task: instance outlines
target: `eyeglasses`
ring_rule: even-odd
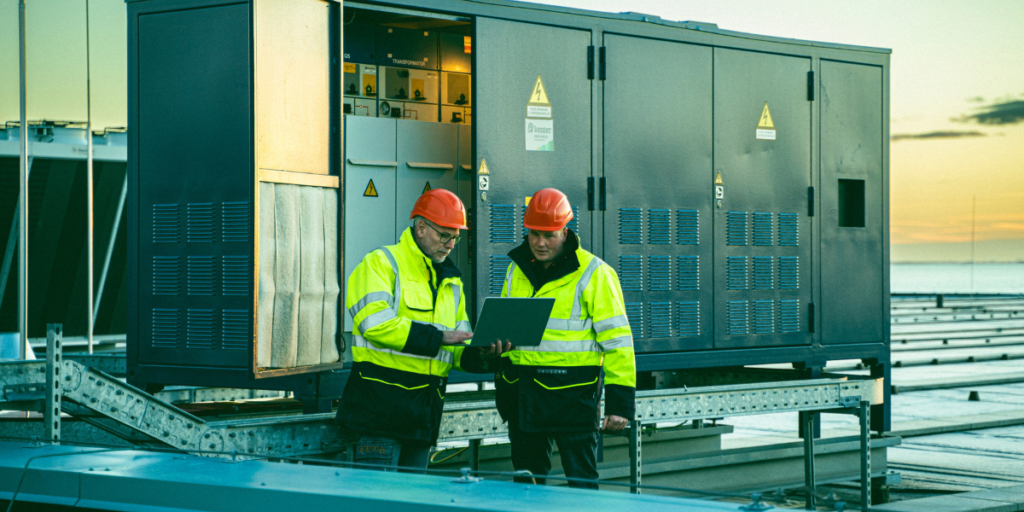
[[[439,239],[442,245],[446,245],[450,241],[454,241],[455,245],[461,240],[461,236],[456,235],[454,236],[447,233],[442,232],[433,226],[429,221],[425,221],[424,223],[433,230],[438,233]]]

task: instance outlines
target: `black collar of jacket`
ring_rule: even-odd
[[[576,271],[581,266],[576,252],[579,247],[579,238],[570,228],[561,252],[550,267],[545,269],[542,263],[536,261],[530,249],[528,240],[524,240],[522,244],[507,254],[529,280],[535,291],[539,290],[546,283],[559,279]]]
[[[446,279],[456,277],[461,277],[462,274],[458,267],[453,263],[450,257],[446,257],[444,261],[440,263],[437,263],[432,260],[430,260],[437,278],[437,283],[439,284]]]

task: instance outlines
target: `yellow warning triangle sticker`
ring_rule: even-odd
[[[715,186],[716,185],[724,185],[724,184],[721,173],[719,172],[718,172],[714,181]]]
[[[768,104],[769,103],[765,102],[757,127],[759,129],[775,129],[775,128],[769,109]]]
[[[425,193],[431,190],[433,190],[432,189],[429,182],[427,182],[421,194]]]
[[[540,75],[538,74],[528,103],[532,105],[538,105],[551,106],[543,83]]]
[[[490,173],[485,159],[482,159],[478,172],[479,175],[489,175]]]
[[[373,183],[372,179],[371,179],[365,189],[363,195],[365,197],[378,197],[378,193]]]

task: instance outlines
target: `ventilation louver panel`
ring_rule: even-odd
[[[699,256],[693,255],[687,256],[677,256],[677,291],[699,291]]]
[[[695,337],[700,335],[699,306],[699,301],[679,301],[676,308],[677,330],[677,336],[682,337]]]
[[[753,212],[753,246],[773,246],[773,237],[772,214],[761,212]]]
[[[779,300],[780,333],[795,333],[800,331],[799,301],[794,299]]]
[[[186,343],[186,348],[191,349],[214,349],[215,320],[215,310],[211,309],[188,309],[187,316]]]
[[[640,302],[626,302],[624,305],[626,310],[627,318],[634,338],[644,338],[643,319],[643,304]]]
[[[572,206],[573,217],[567,225],[569,229],[578,234],[579,232],[579,214],[578,207]]]
[[[222,295],[227,296],[248,296],[250,287],[250,279],[253,269],[249,262],[249,256],[222,256]]]
[[[512,261],[508,256],[500,255],[490,255],[489,278],[489,291],[491,295],[500,296],[504,285],[508,268]]]
[[[648,244],[666,245],[671,243],[671,210],[665,209],[649,209],[648,214]]]
[[[774,301],[770,300],[753,300],[754,318],[754,334],[770,334],[774,333]]]
[[[671,317],[672,303],[666,302],[648,302],[649,314],[649,338],[666,338],[671,336],[671,329],[672,321]]]
[[[769,256],[755,256],[753,259],[753,288],[756,290],[769,290],[773,289],[773,257]]]
[[[178,342],[180,334],[180,315],[178,309],[158,308],[154,308],[152,312],[152,346],[155,348],[178,348]]]
[[[682,209],[677,211],[677,244],[684,245],[699,245],[699,215],[698,210]]]
[[[177,256],[153,256],[152,291],[153,295],[167,296],[175,296],[179,295],[180,278],[181,271],[180,266],[180,258]]]
[[[222,240],[226,243],[246,243],[250,241],[249,232],[249,202],[245,201],[243,202],[226,202],[222,203]]]
[[[726,222],[726,244],[730,246],[747,246],[747,212],[739,212],[731,211],[727,213]]]
[[[251,342],[248,330],[248,325],[252,316],[248,310],[228,309],[223,310],[222,331],[222,340],[221,345],[224,350],[247,350]]]
[[[189,256],[187,266],[187,281],[188,295],[195,296],[213,296],[215,289],[215,261],[213,256]]]
[[[214,203],[189,203],[187,206],[187,241],[190,243],[213,243],[215,239],[214,212]]]
[[[178,204],[153,204],[153,243],[180,243],[180,209]]]
[[[728,301],[726,312],[726,331],[728,335],[747,335],[749,332],[748,309],[748,302],[744,300],[739,301]]]
[[[796,214],[788,213],[778,213],[778,246],[798,246],[799,241],[798,218]]]
[[[643,274],[642,267],[642,256],[632,256],[622,255],[619,259],[619,271],[618,271],[621,287],[624,292],[638,292],[642,291]]]
[[[795,290],[799,289],[799,258],[794,256],[780,256],[778,259],[779,275],[779,290]]]
[[[507,204],[492,204],[489,209],[490,221],[490,243],[517,243],[516,230],[516,209],[515,205]]]
[[[671,257],[666,255],[664,256],[649,256],[648,281],[648,291],[671,291]]]
[[[619,244],[642,244],[642,209],[636,208],[619,208]]]
[[[727,290],[748,290],[747,256],[727,256],[726,274]]]

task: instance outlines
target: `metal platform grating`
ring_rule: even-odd
[[[733,246],[747,246],[747,212],[741,212],[731,211],[727,212],[726,223],[726,245]]]
[[[773,257],[769,256],[753,256],[753,288],[756,290],[770,290],[774,288],[773,269]]]
[[[671,291],[671,256],[664,255],[648,256],[648,291]]]
[[[642,256],[628,255],[623,255],[619,257],[619,267],[618,274],[623,292],[639,292],[643,290],[642,283],[643,283]]]
[[[753,305],[754,329],[754,334],[771,334],[775,332],[774,317],[774,300],[754,300]]]
[[[648,209],[648,244],[667,245],[671,243],[671,210],[667,209]]]
[[[699,301],[678,301],[676,304],[676,322],[677,336],[682,337],[695,337],[700,335]]]
[[[619,244],[642,244],[642,209],[636,208],[619,208]]]
[[[509,204],[492,204],[489,209],[490,233],[489,241],[492,243],[517,243],[516,230],[516,209],[515,205]]]
[[[779,301],[780,333],[795,333],[800,331],[799,300],[793,299],[785,299]]]
[[[797,214],[787,213],[778,213],[778,246],[798,246],[799,241],[798,218]]]
[[[795,256],[781,256],[778,258],[779,278],[779,289],[784,290],[794,290],[799,289],[799,258]]]
[[[753,246],[773,246],[773,237],[772,214],[764,212],[755,212],[752,214],[753,220]]]
[[[643,304],[640,302],[626,302],[624,305],[626,310],[627,318],[634,338],[644,338],[643,319]]]
[[[699,291],[699,256],[693,255],[677,256],[677,291]]]
[[[677,244],[684,245],[699,245],[699,214],[697,210],[681,209],[677,211]]]
[[[738,301],[727,301],[726,335],[747,335],[749,332],[748,309],[748,302],[744,300]]]
[[[726,272],[727,290],[748,290],[748,281],[747,256],[727,256]]]
[[[504,285],[508,267],[512,262],[510,257],[503,255],[490,255],[489,276],[489,291],[490,295],[498,296],[502,293],[502,289]]]

